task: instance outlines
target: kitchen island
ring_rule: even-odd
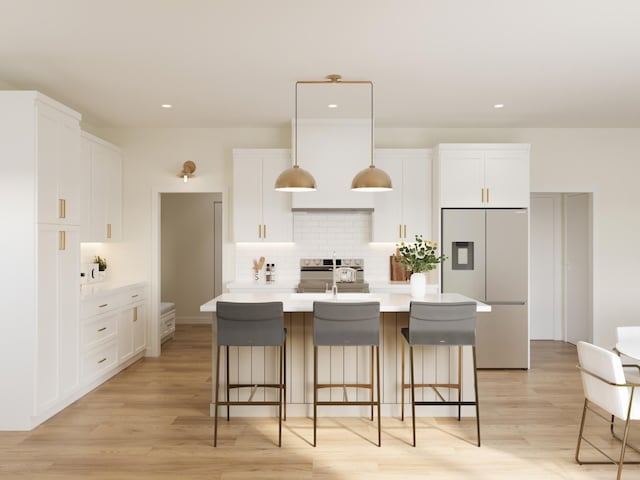
[[[287,359],[286,363],[287,411],[289,416],[310,416],[313,402],[313,368],[312,313],[314,301],[380,301],[381,319],[381,341],[380,345],[382,414],[388,416],[400,416],[402,336],[399,329],[407,326],[411,296],[407,294],[370,293],[342,293],[334,300],[329,293],[260,293],[225,293],[202,305],[200,311],[215,313],[217,301],[246,302],[258,302],[279,301],[283,302],[287,332]],[[368,347],[324,347],[319,349],[319,376],[322,383],[362,383],[370,377],[370,352]],[[277,347],[231,347],[229,375],[233,383],[275,383],[277,370]],[[415,355],[416,383],[443,383],[457,380],[460,355],[457,347],[430,347],[416,348]],[[473,399],[473,373],[470,347],[463,347],[462,360],[463,400]],[[478,312],[491,312],[491,306],[459,294],[426,294],[422,301],[445,303],[449,302],[476,301]],[[342,400],[345,392],[349,399],[368,398],[368,392],[348,388],[320,391],[319,400]],[[318,411],[321,416],[367,415],[367,407],[323,407]],[[241,407],[233,407],[236,416],[270,416],[275,414],[275,407]],[[418,416],[457,416],[457,407],[423,407],[415,411]],[[416,400],[436,400],[435,394],[429,390],[422,391],[416,390]],[[276,392],[257,390],[253,399],[275,399]],[[216,357],[216,322],[213,321],[212,359]],[[212,400],[216,379],[215,365],[212,365]],[[473,408],[463,406],[463,415],[474,415]],[[225,374],[226,368],[221,365],[221,384],[226,383]],[[236,398],[246,392],[231,391],[232,398]]]

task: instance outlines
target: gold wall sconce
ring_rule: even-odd
[[[182,167],[182,171],[176,176],[184,178],[183,179],[184,183],[187,183],[189,178],[192,178],[196,169],[196,164],[192,161],[185,161]]]

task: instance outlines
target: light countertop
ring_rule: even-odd
[[[281,301],[285,312],[313,312],[313,301],[336,301],[340,302],[359,301],[380,301],[380,312],[408,312],[410,303],[412,299],[411,295],[400,293],[371,293],[367,294],[355,293],[346,293],[338,294],[338,298],[334,299],[330,294],[318,293],[282,293],[266,292],[236,293],[225,293],[200,306],[200,312],[216,312],[216,301],[245,302],[258,302]],[[422,298],[413,300],[441,303],[472,301],[477,302],[477,312],[491,312],[491,306],[457,293],[428,293]]]
[[[81,285],[80,299],[82,300],[106,295],[114,294],[127,289],[145,287],[146,283],[144,282],[99,282],[95,283]]]

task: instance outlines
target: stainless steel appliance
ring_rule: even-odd
[[[368,283],[364,281],[364,260],[361,258],[351,258],[335,259],[335,266],[334,259],[304,258],[300,260],[300,280],[297,290],[299,293],[310,292],[321,292],[330,291],[334,282],[334,274],[338,292],[348,292],[365,293],[369,292],[369,288]]]
[[[491,305],[492,312],[479,315],[477,324],[476,347],[478,368],[510,368],[529,369],[528,283],[528,213],[526,209],[442,209],[442,251],[448,258],[442,265],[442,292],[457,292]]]

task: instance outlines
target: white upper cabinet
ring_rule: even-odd
[[[233,220],[234,242],[293,242],[293,218],[291,210],[291,193],[274,191],[275,181],[279,174],[291,165],[289,149],[233,149]]]
[[[119,148],[99,138],[82,131],[82,140],[81,149],[83,178],[82,187],[82,241],[89,242],[104,242],[121,240],[122,236],[122,154]]]
[[[427,240],[431,234],[431,151],[427,149],[377,149],[375,157],[376,166],[385,171],[391,176],[393,187],[392,192],[384,192],[374,193],[375,203],[372,219],[372,242],[383,242],[413,241],[416,234],[422,234]]]
[[[80,138],[79,115],[45,97],[38,95],[34,103],[34,124],[37,166],[37,223],[80,225],[80,186],[81,180],[80,157]]]
[[[445,208],[454,207],[477,207],[486,208],[529,207],[529,144],[442,144],[437,147],[437,158],[436,169],[438,177],[439,207]]]
[[[324,120],[320,119],[298,119],[298,165],[312,174],[316,180],[317,190],[312,192],[292,193],[292,209],[374,209],[374,193],[355,192],[351,190],[351,181],[356,174],[370,165],[371,158],[371,119]],[[292,145],[295,149],[295,135],[292,135]],[[296,125],[292,124],[292,133]],[[287,166],[291,166],[293,162],[289,162]]]

